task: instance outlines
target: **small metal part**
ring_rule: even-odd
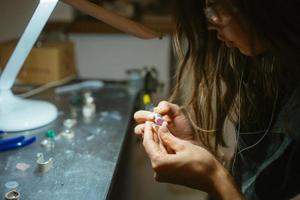
[[[51,129],[47,131],[45,135],[46,135],[47,138],[42,140],[40,144],[42,145],[40,146],[42,146],[48,149],[48,150],[56,148],[55,147],[55,140],[57,136],[56,132],[53,130]]]
[[[82,109],[82,113],[85,119],[86,118],[91,118],[95,113],[96,107],[95,109],[95,104],[86,104],[88,105],[84,105]]]
[[[86,141],[92,141],[95,137],[95,135],[91,134],[93,135],[91,135],[87,137],[86,136]]]
[[[77,120],[75,119],[66,119],[65,121],[64,119],[63,125],[63,127],[64,125],[63,130],[61,134],[64,138],[71,139],[73,138],[75,133],[73,129],[74,129],[75,125],[77,124]]]
[[[68,139],[72,139],[74,136],[74,132],[68,132],[70,133],[64,132],[61,133],[61,134],[64,138]]]
[[[37,170],[42,173],[44,173],[50,170],[53,166],[53,159],[52,157],[47,161],[44,160],[44,155],[42,153],[38,153],[37,156]]]
[[[42,146],[50,150],[51,148],[52,150],[55,146],[55,143],[53,139],[48,138],[43,140],[42,139],[41,144]]]
[[[82,114],[84,117],[85,118],[90,118],[95,115],[96,110],[96,106],[94,102],[95,101],[93,96],[91,95],[93,94],[89,91],[88,91],[84,93],[84,106],[82,108]]]
[[[15,190],[14,190],[7,192],[5,195],[5,200],[19,200],[20,198],[20,193]]]
[[[65,128],[69,128],[70,129],[74,127],[77,123],[77,120],[75,119],[68,119],[64,120],[63,124]]]

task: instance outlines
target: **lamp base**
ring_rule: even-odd
[[[41,127],[50,123],[56,119],[58,114],[57,109],[53,104],[47,102],[34,100],[30,100],[24,99],[17,97],[12,94],[11,89],[6,91],[0,91],[0,130],[7,132],[11,132],[24,131],[34,129]]]

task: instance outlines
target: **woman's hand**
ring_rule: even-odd
[[[154,112],[161,114],[164,120],[168,123],[168,127],[169,129],[176,137],[195,143],[195,136],[192,129],[190,124],[187,118],[184,114],[182,110],[178,105],[174,104],[165,101],[161,101],[158,105],[154,110]],[[147,111],[137,111],[134,116],[135,119],[138,124],[135,128],[135,133],[138,135],[143,135],[145,127],[145,122],[148,121],[154,121],[154,117],[153,112]]]
[[[178,138],[169,132],[166,122],[156,131],[151,122],[146,122],[144,131],[143,144],[148,155],[151,161],[152,166],[155,172],[155,177],[158,182],[166,182],[183,185],[193,188],[205,191],[219,199],[244,199],[235,187],[231,177],[223,167],[214,157],[210,152],[203,148],[186,141]],[[171,149],[173,153],[168,153],[167,149]],[[159,140],[155,140],[155,136],[159,138]]]

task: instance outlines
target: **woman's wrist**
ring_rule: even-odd
[[[215,171],[212,176],[212,184],[211,195],[220,200],[245,200],[245,199],[235,184],[233,178],[225,168],[217,161],[216,162],[216,166]]]

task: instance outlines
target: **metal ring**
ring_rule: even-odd
[[[14,190],[7,192],[5,195],[5,200],[19,200],[20,198],[20,193],[15,190]]]

